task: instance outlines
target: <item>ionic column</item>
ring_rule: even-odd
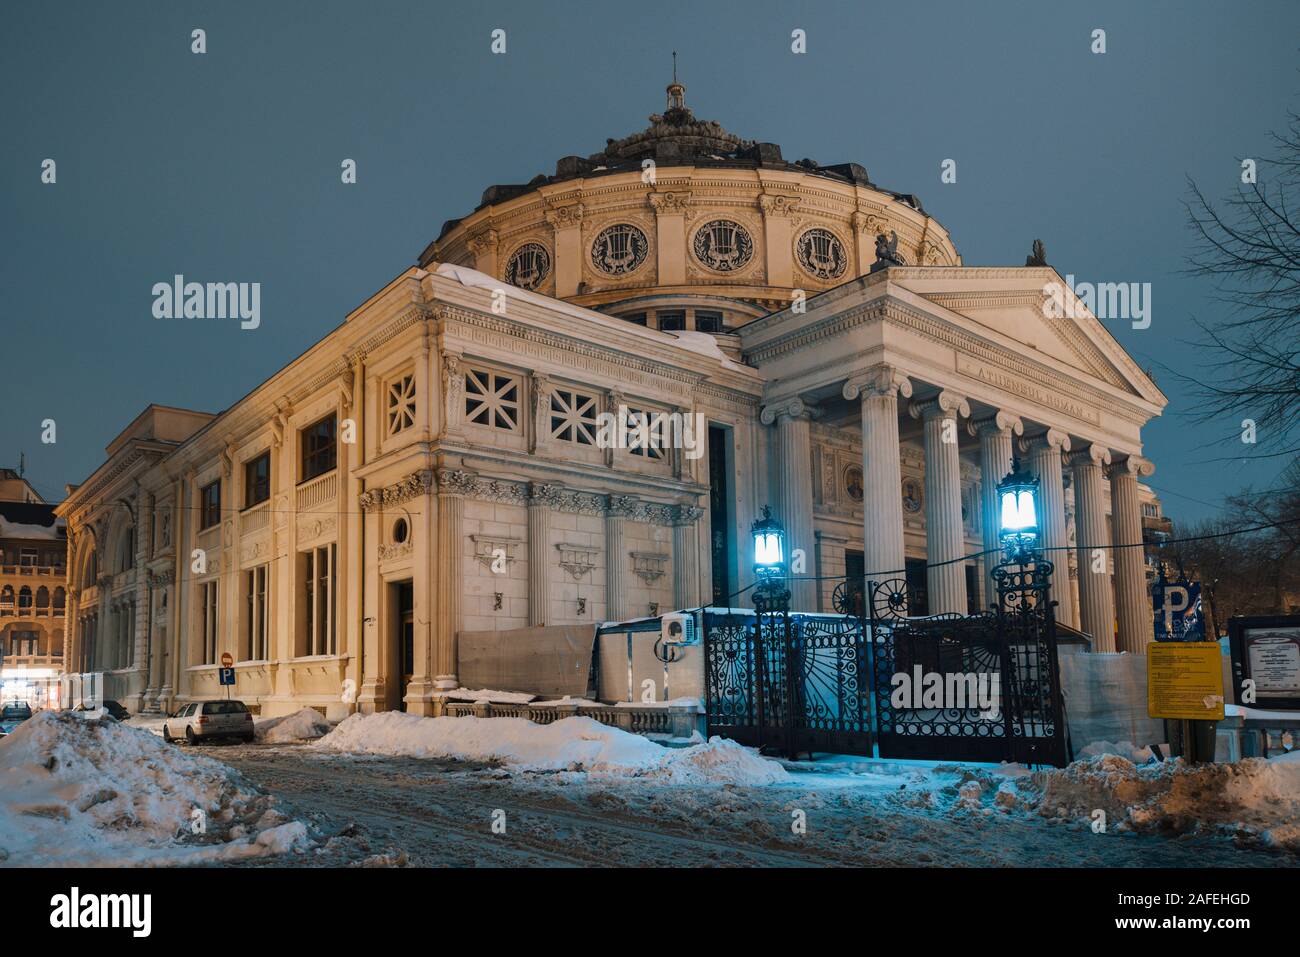
[[[924,423],[925,491],[926,499],[927,581],[930,613],[967,613],[964,563],[960,561],[965,552],[961,502],[961,482],[957,424],[958,415],[969,417],[969,404],[961,397],[947,390],[930,399],[911,402],[910,413]]]
[[[1045,558],[1054,565],[1048,597],[1057,602],[1056,620],[1066,622],[1072,621],[1072,592],[1070,587],[1068,561],[1068,534],[1066,529],[1062,461],[1062,453],[1068,453],[1071,447],[1069,436],[1054,428],[1026,442],[1030,455],[1030,469],[1039,479],[1040,492],[1042,543],[1046,551]]]
[[[1138,486],[1139,478],[1154,473],[1154,464],[1134,454],[1112,463],[1108,472],[1111,483],[1112,541],[1117,546],[1114,550],[1115,576],[1114,589],[1117,607],[1119,651],[1141,653],[1152,636],[1152,612],[1146,587],[1140,499]]]
[[[800,398],[794,397],[783,402],[765,407],[760,415],[763,425],[776,424],[776,458],[779,471],[777,517],[785,529],[787,558],[793,577],[796,550],[802,550],[806,562],[798,576],[811,576],[816,573],[807,565],[807,557],[814,555],[813,512],[810,423],[812,411]],[[816,583],[812,581],[790,581],[791,609],[797,611],[814,611],[816,607]]]
[[[461,553],[464,540],[464,493],[474,484],[474,478],[470,473],[454,470],[440,470],[437,477],[437,599],[436,616],[437,626],[434,651],[435,685],[436,689],[454,689],[458,684],[456,673],[456,634],[461,625],[464,563]]]
[[[619,622],[627,615],[626,602],[626,564],[628,555],[625,543],[626,520],[637,502],[634,496],[611,496],[604,518],[605,562],[605,591],[606,619]],[[530,584],[531,580],[531,543],[533,535],[530,510]],[[530,590],[530,610],[532,604]]]
[[[555,492],[554,486],[534,482],[529,489],[529,498],[527,508],[528,536],[528,622],[530,627],[543,627],[549,617],[550,585],[550,562],[548,553],[551,509],[549,503]]]
[[[1081,630],[1092,636],[1094,652],[1114,652],[1114,608],[1107,567],[1107,528],[1102,467],[1110,463],[1110,452],[1104,447],[1093,444],[1069,456],[1076,504],[1076,538],[1081,612]]]
[[[877,366],[848,378],[841,391],[846,400],[861,399],[862,453],[863,457],[864,565],[868,578],[901,577],[905,565],[899,439],[898,396],[911,397],[912,389],[909,379],[893,366]]]
[[[704,511],[700,508],[692,505],[678,505],[675,511],[673,530],[673,587],[674,603],[677,609],[691,609],[700,604],[698,584],[698,553],[697,524]]]
[[[996,590],[991,571],[1000,559],[1000,522],[996,486],[1011,471],[1013,437],[1023,434],[1023,424],[1019,417],[998,410],[990,417],[969,421],[968,431],[979,438],[980,444],[982,542],[983,560],[983,584],[984,596],[982,607],[986,608],[996,601]]]

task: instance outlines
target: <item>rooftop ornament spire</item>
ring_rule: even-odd
[[[672,81],[667,88],[667,106],[665,116],[671,120],[680,116],[689,117],[691,112],[686,109],[684,102],[685,86],[677,81],[677,53],[673,50],[673,76]]]

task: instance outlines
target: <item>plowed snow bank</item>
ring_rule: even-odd
[[[225,765],[169,745],[150,732],[108,720],[90,720],[48,710],[37,714],[0,742],[0,862],[12,866],[69,865],[104,866],[209,862],[283,853],[301,847],[308,840],[305,824],[287,821],[273,807],[273,799],[247,784],[240,774]]]
[[[518,718],[427,718],[395,712],[350,716],[316,745],[327,750],[415,757],[449,757],[462,760],[495,761],[517,771],[582,771],[599,778],[645,778],[668,784],[724,784],[765,785],[790,781],[784,768],[733,742],[715,737],[706,743],[679,749],[665,748],[646,738],[582,717],[570,717],[545,725]]]

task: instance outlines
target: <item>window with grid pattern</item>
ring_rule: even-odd
[[[594,396],[566,389],[556,389],[551,393],[550,410],[550,426],[551,436],[556,439],[581,445],[594,446],[597,426],[597,402]]]
[[[517,377],[487,370],[467,369],[465,373],[465,418],[467,423],[512,432],[519,431],[520,383]]]
[[[416,415],[416,401],[414,375],[408,374],[389,383],[387,393],[387,422],[389,435],[395,435],[415,425]]]
[[[626,414],[628,434],[628,452],[633,455],[659,460],[664,458],[664,414],[641,409],[628,408]]]

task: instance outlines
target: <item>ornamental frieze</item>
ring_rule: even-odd
[[[363,512],[392,507],[396,506],[421,496],[430,494],[435,488],[433,470],[418,470],[398,482],[385,487],[364,492],[359,497],[359,503]]]

